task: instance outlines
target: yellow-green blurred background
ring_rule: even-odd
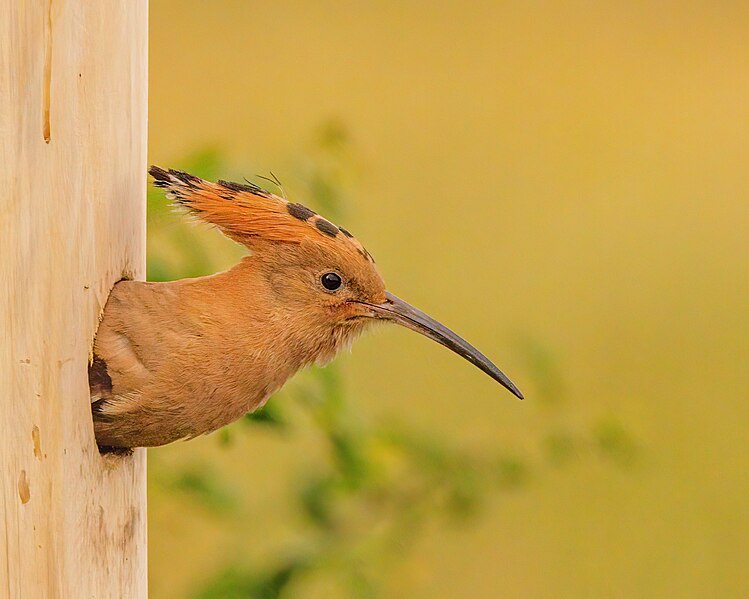
[[[373,252],[391,290],[443,321],[495,359],[527,395],[521,403],[457,356],[405,330],[385,328],[360,340],[334,367],[355,431],[393,421],[471,458],[458,467],[461,478],[481,456],[507,455],[519,472],[515,482],[477,491],[475,514],[456,522],[426,500],[418,533],[360,561],[376,586],[341,583],[336,558],[303,572],[281,591],[281,597],[749,597],[749,5],[745,2],[293,2],[152,0],[150,28],[150,162],[164,166],[197,169],[222,178],[278,175],[288,196],[325,212],[325,206]],[[216,580],[273,563],[311,542],[296,499],[304,474],[324,467],[327,448],[299,407],[294,428],[238,424],[227,432],[150,451],[150,585],[153,598],[230,595]],[[210,231],[183,226],[153,195],[149,235],[149,276],[165,279],[226,268],[242,253]],[[292,393],[318,375],[306,373],[270,404],[300,405]],[[365,509],[355,533],[365,539],[384,524]]]

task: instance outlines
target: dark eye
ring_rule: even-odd
[[[330,291],[334,291],[338,289],[342,284],[342,279],[337,273],[333,272],[329,272],[322,275],[321,279],[321,283],[325,289]]]

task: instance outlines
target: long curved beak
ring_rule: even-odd
[[[381,304],[365,304],[375,312],[373,317],[394,322],[419,333],[450,349],[470,362],[502,385],[520,399],[525,397],[503,372],[498,369],[492,362],[477,349],[445,326],[391,293],[387,292],[385,302]]]

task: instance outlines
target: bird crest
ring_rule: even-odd
[[[252,183],[239,183],[220,180],[214,183],[183,171],[172,169],[167,170],[151,165],[149,172],[154,180],[154,185],[166,190],[166,197],[204,221],[215,226],[230,238],[252,249],[257,249],[264,242],[287,243],[300,243],[307,240],[331,246],[339,251],[348,250],[355,253],[368,262],[374,263],[372,256],[354,236],[345,229],[337,226],[304,205],[286,200]]]

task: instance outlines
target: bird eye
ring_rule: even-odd
[[[330,291],[334,291],[338,289],[342,284],[342,279],[337,273],[333,272],[328,272],[323,274],[321,278],[321,283],[325,289]]]

